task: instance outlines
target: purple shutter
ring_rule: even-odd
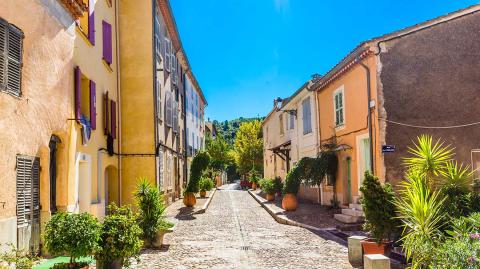
[[[102,21],[103,33],[103,59],[109,64],[113,63],[112,62],[112,33],[111,26],[108,22],[104,21]]]
[[[104,95],[103,106],[103,113],[104,117],[103,121],[104,127],[104,135],[108,135],[109,133],[109,113],[108,104],[109,100],[108,96],[108,92],[107,91]]]
[[[111,135],[113,139],[116,139],[116,106],[116,102],[112,100],[111,103]]]
[[[75,117],[78,121],[79,120],[81,116],[81,71],[79,67],[77,65],[74,70],[74,101],[75,107],[74,105],[75,111]]]
[[[93,45],[95,45],[95,25],[94,12],[94,8],[95,0],[89,0],[89,10],[88,27],[89,31],[88,34],[88,38],[92,44]]]
[[[94,81],[90,80],[90,86],[89,84],[90,92],[90,120],[91,128],[92,130],[96,130],[96,85]]]

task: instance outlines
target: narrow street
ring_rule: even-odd
[[[135,268],[333,268],[351,268],[348,262],[347,249],[335,242],[324,239],[306,229],[279,224],[245,191],[235,190],[239,185],[232,184],[216,192],[210,205],[205,214],[180,217],[174,233],[165,235],[165,247],[160,250],[149,250],[141,255],[141,261]]]

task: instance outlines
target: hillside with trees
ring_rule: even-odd
[[[249,122],[253,121],[258,120],[262,122],[264,118],[264,117],[249,118],[245,118],[241,117],[233,120],[225,121],[221,122],[214,120],[213,123],[216,127],[218,134],[231,146],[233,146],[235,142],[236,134],[241,124],[245,122]]]

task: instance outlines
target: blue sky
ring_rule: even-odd
[[[208,101],[207,117],[221,121],[241,117],[264,116],[272,109],[274,97],[288,97],[315,73],[324,74],[350,51],[362,41],[412,25],[477,3],[479,1],[455,0],[409,0],[361,1],[347,0],[341,1],[327,0],[170,0],[183,44],[193,71]]]

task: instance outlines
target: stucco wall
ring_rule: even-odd
[[[386,115],[389,120],[415,125],[432,126],[449,126],[477,122],[480,111],[480,97],[479,93],[480,77],[480,45],[478,37],[480,36],[480,14],[476,14],[461,18],[385,43],[386,51],[380,54],[380,58],[382,67],[380,76],[383,87]],[[467,164],[471,163],[471,149],[480,148],[480,125],[470,127],[449,129],[422,129],[401,126],[386,122],[386,143],[397,146],[396,153],[385,154],[386,176],[387,180],[396,184],[403,177],[403,170],[401,166],[402,158],[406,156],[407,148],[417,136],[424,133],[433,135],[434,139],[441,138],[447,143],[455,146],[458,160]]]
[[[72,111],[72,99],[73,79],[72,75],[73,65],[74,29],[73,24],[68,24],[68,14],[62,12],[61,7],[44,6],[50,2],[26,0],[5,0],[0,2],[0,17],[15,25],[23,31],[25,35],[23,46],[22,98],[16,98],[4,93],[0,93],[0,148],[0,161],[0,202],[5,202],[4,207],[0,207],[0,221],[9,227],[2,226],[2,231],[16,229],[16,221],[11,221],[16,215],[16,155],[21,154],[41,157],[41,176],[42,190],[48,189],[48,179],[48,162],[44,153],[48,148],[49,141],[52,134],[65,134],[69,131],[67,119]],[[42,208],[49,208],[48,192],[42,192],[40,199]],[[3,231],[0,235],[0,244],[10,240],[14,237],[9,235],[5,239]],[[60,166],[58,176],[66,176],[67,166]]]

